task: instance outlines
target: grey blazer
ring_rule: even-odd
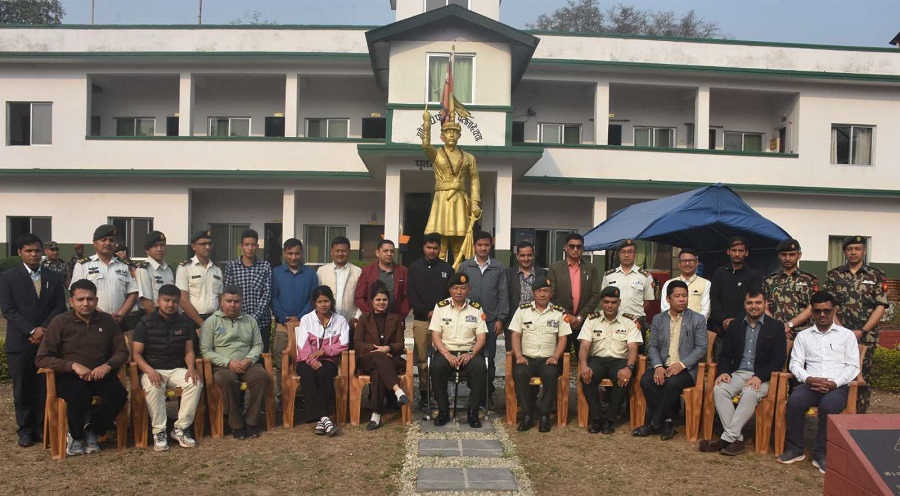
[[[678,352],[680,360],[688,370],[692,377],[696,380],[699,363],[706,357],[708,340],[707,336],[706,319],[700,314],[687,308],[683,314]],[[671,318],[668,312],[661,312],[653,318],[647,350],[650,363],[649,368],[653,368],[658,365],[664,365],[669,356],[670,336],[670,326]]]

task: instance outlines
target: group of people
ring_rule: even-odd
[[[317,435],[335,435],[333,382],[343,350],[356,349],[360,372],[372,376],[369,430],[379,428],[386,399],[404,405],[410,400],[399,385],[398,374],[404,368],[403,339],[407,314],[413,313],[414,358],[419,371],[420,408],[431,411],[430,396],[437,402],[436,426],[450,422],[447,386],[453,374],[467,375],[471,389],[467,422],[480,428],[479,410],[492,396],[496,349],[500,334],[514,359],[513,374],[523,417],[517,429],[548,431],[564,352],[571,350],[577,358],[579,381],[589,404],[589,432],[611,434],[631,384],[637,380],[647,400],[646,423],[633,431],[634,436],[674,437],[681,390],[692,385],[707,353],[707,329],[718,334],[715,404],[724,429],[720,440],[702,440],[700,449],[734,455],[743,452],[742,428],[767,390],[770,372],[784,368],[787,338],[795,341],[788,368],[800,382],[789,398],[787,452],[778,459],[786,464],[802,458],[802,415],[809,405],[819,404],[821,428],[812,458],[824,470],[824,417],[843,410],[849,383],[860,369],[857,341],[867,347],[861,373],[867,378],[878,333],[877,325],[887,305],[883,272],[864,264],[866,238],[852,237],[843,242],[847,264],[830,271],[823,292],[815,276],[799,269],[800,244],[786,239],[776,247],[782,269],[764,277],[745,263],[750,250],[744,238],[731,238],[727,252],[731,264],[717,269],[708,281],[697,274],[699,253],[686,247],[679,254],[680,274],[662,286],[661,312],[647,325],[648,303],[657,297],[655,279],[636,263],[636,242],[626,239],[617,246],[618,266],[604,273],[584,257],[584,237],[571,232],[564,243],[565,258],[546,268],[536,266],[534,245],[524,241],[516,246],[515,266],[506,268],[492,256],[493,240],[489,232],[474,233],[474,255],[456,269],[440,258],[442,237],[435,233],[424,236],[423,256],[407,268],[395,262],[395,243],[383,239],[375,249],[376,261],[361,269],[350,262],[350,241],[342,236],[331,241],[330,262],[314,270],[303,263],[303,242],[292,237],[283,243],[284,264],[274,268],[258,257],[258,233],[248,229],[241,234],[241,257],[221,268],[211,261],[212,232],[200,230],[189,239],[195,256],[173,268],[166,263],[166,235],[154,230],[145,239],[146,260],[131,269],[114,255],[118,230],[105,224],[94,232],[95,255],[78,260],[69,277],[41,264],[41,255],[51,248],[34,235],[24,235],[17,245],[23,264],[0,275],[0,310],[10,323],[6,347],[13,379],[20,446],[29,446],[42,436],[43,382],[35,376],[39,366],[57,371],[57,393],[69,403],[69,454],[97,451],[97,437],[103,434],[127,397],[114,372],[130,358],[123,333],[133,331],[130,359],[138,365],[147,399],[156,450],[168,449],[167,437],[188,448],[195,445],[189,431],[203,385],[193,361],[197,355],[210,360],[234,437],[257,437],[262,400],[271,386],[280,397],[280,380],[272,381],[259,361],[275,331],[271,353],[277,371],[292,328],[297,349],[289,350],[304,390],[305,412]],[[180,413],[171,432],[167,432],[164,388],[182,387]],[[604,413],[599,385],[604,378],[613,381]],[[634,377],[639,351],[648,356],[647,373]],[[103,398],[85,426],[91,395]],[[865,413],[870,394],[862,387],[857,411]],[[246,411],[242,413],[240,382],[247,383]],[[539,398],[530,378],[540,376],[543,390]],[[64,287],[69,286],[71,311],[66,309]]]

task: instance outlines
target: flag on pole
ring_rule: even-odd
[[[472,116],[467,110],[456,98],[454,94],[454,90],[453,69],[455,61],[455,45],[451,52],[441,98],[441,123],[453,122],[456,115],[467,118]]]

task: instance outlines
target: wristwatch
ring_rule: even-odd
[[[794,323],[792,321],[788,321],[787,324],[790,329],[793,329],[794,327]]]
[[[633,372],[635,368],[635,365],[633,364],[627,364],[626,366],[629,370]]]

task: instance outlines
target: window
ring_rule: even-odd
[[[155,118],[149,117],[121,117],[115,118],[116,136],[155,136]]]
[[[733,151],[763,152],[763,141],[764,135],[760,133],[750,133],[744,132],[724,131],[724,150]]]
[[[831,164],[872,165],[872,159],[874,127],[870,126],[846,125],[833,124],[832,128],[831,151]]]
[[[265,132],[265,136],[270,137],[285,137],[285,118],[276,116],[272,117],[266,116],[264,122]]]
[[[211,223],[209,226],[212,236],[211,240],[213,244],[211,255],[211,259],[221,263],[237,259],[242,253],[240,247],[241,239],[241,235],[243,231],[250,228],[250,224],[243,224]]]
[[[473,103],[474,55],[462,55],[456,54],[454,59],[455,65],[453,70],[454,84],[454,95],[460,103],[467,104]],[[448,70],[450,54],[428,54],[428,90],[427,96],[429,104],[440,104],[445,80]]]
[[[251,120],[249,117],[209,117],[208,130],[208,136],[215,137],[246,137],[250,136]]]
[[[511,143],[525,143],[525,122],[514,121],[512,122],[511,137]]]
[[[306,137],[315,138],[348,138],[349,134],[349,118],[310,118],[306,120]]]
[[[367,139],[386,139],[386,118],[371,117],[369,118],[362,118],[361,124],[362,130],[362,138]]]
[[[166,116],[166,136],[179,136],[179,116]]]
[[[621,146],[622,142],[622,124],[609,124],[608,129],[608,140],[606,144],[616,146]]]
[[[577,144],[581,144],[581,132],[582,126],[579,124],[540,124],[540,142],[543,143]]]
[[[14,103],[7,103],[7,126],[8,130],[7,145],[14,146],[47,145],[52,144],[52,103]]]
[[[331,262],[330,253],[330,244],[332,239],[338,236],[346,236],[346,226],[324,225],[305,225],[304,230],[305,234],[304,238],[305,258],[305,263],[320,264]]]
[[[108,223],[116,227],[118,235],[117,242],[121,245],[128,246],[132,257],[143,257],[143,242],[146,235],[153,230],[153,218],[147,218],[108,217]]]
[[[675,141],[675,128],[639,127],[634,127],[634,146],[643,147],[670,148],[674,147]]]
[[[716,149],[717,133],[716,129],[709,129],[709,148],[710,150],[714,150]]]
[[[469,8],[469,0],[424,0],[424,11],[428,11],[443,7],[449,5],[457,5],[461,6],[465,8]]]
[[[830,235],[828,242],[828,257],[826,270],[830,270],[846,263],[842,245],[845,238],[849,236],[838,236]],[[868,264],[868,250],[863,259],[863,264]],[[871,237],[866,237],[868,247],[871,241]]]
[[[19,237],[28,233],[32,233],[38,236],[45,243],[51,239],[51,217],[44,217],[11,216],[7,218],[8,257],[17,255],[17,248],[16,244]]]

